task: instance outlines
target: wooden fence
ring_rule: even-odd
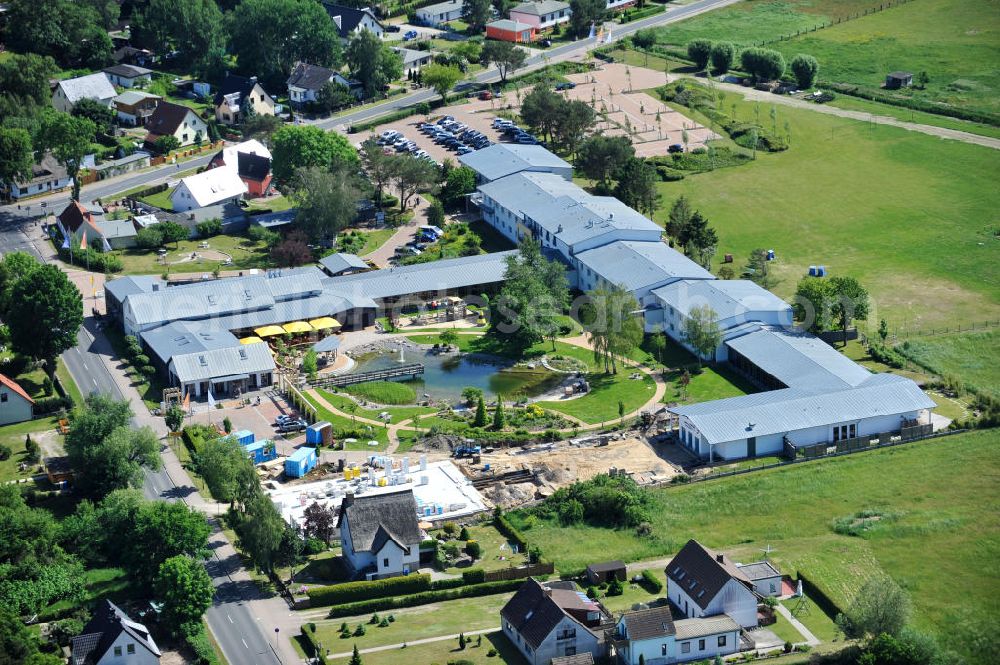
[[[424,373],[424,365],[420,363],[409,363],[398,366],[377,370],[317,378],[309,383],[313,387],[338,387],[371,381],[389,380],[404,377],[409,377],[413,378]]]
[[[542,575],[553,574],[555,570],[553,562],[538,562],[524,566],[500,569],[491,571],[486,571],[484,575],[485,582],[489,582],[522,579],[533,576]]]

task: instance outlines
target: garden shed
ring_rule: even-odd
[[[590,585],[597,585],[608,582],[614,579],[624,582],[627,578],[627,572],[625,563],[618,560],[587,565],[586,576]]]

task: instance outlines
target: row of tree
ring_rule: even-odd
[[[593,129],[596,119],[595,111],[585,102],[578,100],[570,100],[557,93],[546,83],[541,83],[525,96],[521,103],[520,114],[523,121],[537,134],[541,135],[550,145],[568,154],[574,155],[587,133]]]
[[[736,46],[730,42],[713,42],[707,39],[700,38],[689,41],[687,45],[687,54],[698,70],[705,70],[710,62],[715,73],[724,74],[733,67],[738,52],[741,69],[759,81],[770,81],[779,80],[790,66],[799,88],[804,89],[811,88],[815,81],[819,70],[818,62],[812,55],[798,54],[787,65],[784,55],[776,50],[759,47],[749,47],[738,51]],[[652,46],[647,37],[636,35],[632,38],[634,44],[642,48],[641,44],[645,44],[647,49]]]

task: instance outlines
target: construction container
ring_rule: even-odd
[[[262,440],[242,446],[254,464],[261,464],[272,460],[277,457],[276,448],[272,442],[268,440]]]
[[[241,430],[232,433],[231,435],[239,444],[244,446],[255,442],[255,436],[253,432],[249,430]]]
[[[286,476],[294,478],[299,478],[304,476],[316,466],[317,462],[317,455],[316,448],[304,446],[298,449],[290,456],[285,461],[285,472]]]
[[[306,443],[313,446],[328,445],[332,440],[332,424],[327,421],[320,421],[306,427]],[[326,435],[326,440],[324,440],[324,430],[329,430]]]

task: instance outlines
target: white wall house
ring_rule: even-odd
[[[85,98],[93,99],[106,106],[110,107],[112,99],[116,96],[117,92],[106,74],[102,72],[59,81],[52,94],[52,105],[57,110],[69,113],[77,102]]]
[[[32,166],[32,175],[29,179],[14,181],[0,181],[0,195],[16,201],[27,197],[61,190],[71,186],[73,181],[68,175],[66,168],[59,163],[51,153],[45,153],[40,161]]]
[[[559,24],[568,23],[572,14],[572,11],[569,4],[560,0],[541,0],[524,2],[510,9],[509,16],[511,20],[533,26],[539,30],[548,30]]]
[[[160,652],[150,633],[143,624],[133,621],[119,608],[109,601],[101,600],[92,617],[79,636],[72,638],[70,645],[71,652],[70,665],[157,665],[160,661]]]
[[[421,24],[433,27],[452,21],[460,19],[462,14],[464,4],[463,0],[448,0],[448,1],[419,8],[415,11],[417,19]]]
[[[723,554],[710,550],[694,540],[689,540],[666,567],[668,601],[687,618],[699,618],[726,615],[742,626],[751,628],[758,626],[757,611],[758,600],[751,581]]]
[[[4,425],[26,421],[32,419],[34,401],[22,387],[14,381],[0,373],[0,425]]]
[[[417,522],[417,507],[411,490],[400,492],[358,496],[348,494],[340,505],[338,523],[344,556],[356,576],[368,579],[376,579],[409,574],[417,571],[419,567],[419,546],[423,536]]]
[[[667,665],[695,660],[703,660],[734,653],[739,650],[741,628],[733,619],[725,615],[694,619],[673,620],[670,608],[665,606],[623,613],[615,628],[614,643],[618,662],[624,665]]]
[[[208,130],[207,123],[191,108],[164,101],[160,101],[146,123],[147,135],[145,139],[147,143],[153,144],[160,136],[168,135],[174,136],[182,147],[194,144],[198,140],[208,140]]]
[[[237,202],[248,190],[247,186],[233,168],[215,168],[195,175],[184,178],[180,182],[170,194],[170,198],[174,212],[182,212],[227,202]]]

